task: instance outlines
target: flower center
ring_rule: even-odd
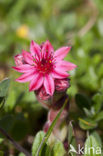
[[[51,72],[53,68],[53,63],[51,58],[47,58],[45,59],[43,58],[42,60],[37,62],[36,65],[37,63],[37,70],[42,73],[45,74]]]

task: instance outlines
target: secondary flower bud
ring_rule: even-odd
[[[16,66],[18,66],[22,65],[24,61],[23,58],[22,54],[19,54],[14,57]]]
[[[55,82],[56,90],[59,91],[66,91],[68,87],[69,88],[70,87],[69,80],[70,79],[66,78],[64,79],[56,79]]]
[[[50,107],[51,101],[51,96],[48,94],[46,92],[44,87],[41,87],[39,90],[35,91],[35,94],[38,100],[43,106],[43,107],[48,108]]]
[[[36,94],[40,100],[46,100],[50,99],[51,96],[48,94],[46,92],[44,87],[41,87],[37,92],[36,90]]]

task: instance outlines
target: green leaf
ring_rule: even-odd
[[[52,152],[49,145],[45,144],[41,153],[41,156],[52,156]]]
[[[84,154],[85,152],[84,156],[101,156],[101,152],[100,154],[101,150],[101,148],[99,144],[98,139],[96,139],[95,135],[92,135],[88,136],[88,137],[85,143],[85,147]]]
[[[95,128],[97,125],[96,121],[94,121],[88,118],[84,118],[84,119],[79,118],[79,124],[82,129],[87,130]]]
[[[22,153],[18,153],[20,154],[17,156],[26,156]]]
[[[45,135],[46,134],[42,131],[38,132],[34,140],[32,148],[32,156],[36,156],[38,149]]]
[[[42,150],[50,135],[54,127],[62,112],[68,101],[68,98],[67,98],[64,103],[64,104],[61,109],[52,123],[49,129],[45,135],[41,143],[37,152],[37,156],[39,156],[40,155]]]
[[[103,96],[99,93],[97,93],[97,94],[93,96],[92,100],[94,104],[93,107],[94,105],[94,109],[97,114],[100,110],[102,106],[103,100]]]
[[[5,79],[4,80],[0,82],[0,97],[5,97],[7,93],[10,83],[10,79],[7,78]]]
[[[91,111],[86,108],[83,108],[84,111],[87,117],[92,117],[92,113],[90,112]]]
[[[9,94],[5,103],[5,110],[7,111],[11,111],[14,107],[16,103],[16,94],[17,94],[15,90],[12,89],[10,92],[10,94]]]
[[[80,94],[76,94],[75,98],[77,106],[81,109],[85,108],[84,107],[88,109],[90,108],[90,105],[91,103],[89,99],[86,95]]]
[[[71,144],[75,149],[77,149],[76,141],[74,133],[74,131],[73,127],[72,122],[70,122],[68,128],[68,138],[69,148]],[[70,154],[74,156],[76,156],[76,154],[74,153],[72,153],[68,151],[69,153]]]
[[[58,141],[54,144],[52,151],[53,151],[53,154],[51,155],[56,156],[64,156],[65,152],[64,146],[63,146],[62,142]]]
[[[95,120],[96,121],[98,121],[103,120],[103,111],[99,112],[97,115],[96,113]]]
[[[100,147],[102,147],[102,143],[101,139],[99,135],[95,130],[92,134],[92,136],[94,136],[99,144]]]

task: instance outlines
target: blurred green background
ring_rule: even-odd
[[[22,48],[29,51],[30,40],[34,40],[40,44],[46,40],[49,39],[55,49],[65,45],[71,45],[72,47],[71,51],[68,55],[66,59],[76,64],[78,67],[77,69],[71,72],[71,86],[67,92],[69,95],[71,100],[70,119],[73,119],[81,128],[85,130],[92,129],[92,130],[96,129],[102,137],[103,125],[102,126],[103,120],[103,79],[103,0],[36,0],[0,0],[0,80],[6,77],[10,77],[11,81],[9,90],[4,107],[0,111],[0,123],[5,129],[15,140],[20,142],[26,148],[30,149],[33,138],[38,131],[42,128],[46,120],[47,110],[44,109],[36,100],[34,93],[28,93],[28,84],[21,84],[14,81],[19,75],[17,72],[13,71],[11,67],[14,65],[14,58],[13,58],[16,54],[21,53]],[[11,155],[15,153],[14,147],[4,140],[0,134],[0,150],[7,152],[11,152]],[[85,125],[84,119],[89,122],[93,122],[93,124]]]

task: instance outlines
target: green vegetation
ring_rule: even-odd
[[[33,156],[36,156],[35,152],[37,152],[44,137],[43,126],[46,120],[47,112],[37,100],[33,92],[29,93],[28,84],[21,84],[14,81],[20,75],[11,68],[14,64],[14,56],[22,51],[22,49],[29,51],[30,40],[34,40],[40,44],[45,40],[49,39],[55,49],[65,45],[71,45],[72,47],[71,51],[66,58],[68,61],[72,62],[79,67],[75,70],[70,72],[71,76],[71,87],[67,91],[70,98],[70,103],[68,131],[67,143],[74,145],[75,139],[78,143],[77,132],[78,130],[81,137],[83,132],[83,143],[88,147],[97,146],[102,147],[103,137],[103,66],[103,1],[101,0],[61,0],[53,1],[55,0],[15,0],[0,0],[0,125],[13,139],[21,144],[27,151],[31,152]],[[47,137],[41,152],[41,156],[48,156],[48,152],[52,156],[63,156],[66,152],[61,141],[56,139],[54,144]],[[0,132],[0,156],[3,155],[23,156],[24,154],[17,150]],[[92,150],[89,156],[100,156],[100,154],[93,154]],[[75,156],[75,153],[68,153],[72,155]],[[51,134],[51,130],[49,128],[49,135]],[[7,79],[8,76],[11,79]],[[84,156],[88,156],[86,153]]]

